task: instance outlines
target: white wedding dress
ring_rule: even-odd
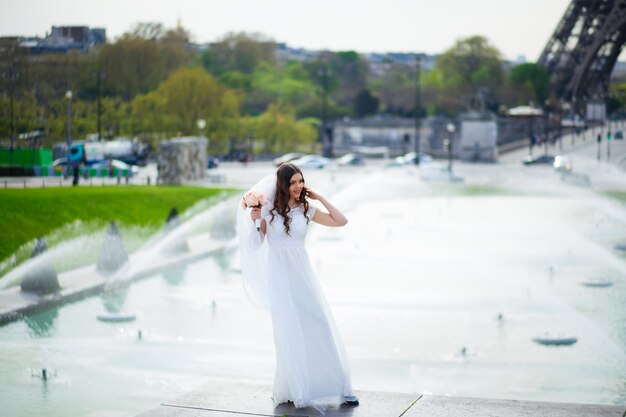
[[[305,247],[305,239],[308,227],[302,205],[290,210],[290,235],[286,234],[281,216],[276,213],[273,222],[267,206],[261,211],[266,223],[267,257],[267,290],[269,308],[272,319],[276,352],[276,371],[273,390],[273,399],[275,404],[291,401],[298,407],[312,406],[324,413],[327,406],[343,404],[345,397],[353,396],[346,353],[327,303],[314,272]],[[315,209],[311,207],[307,214],[309,218],[313,217]]]

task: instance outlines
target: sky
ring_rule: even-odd
[[[355,50],[359,52],[422,52],[430,54],[440,53],[453,46],[456,40],[475,35],[483,35],[502,52],[504,58],[514,60],[523,54],[529,62],[537,59],[571,0],[294,0],[97,0],[0,0],[0,36],[45,36],[52,26],[75,25],[106,28],[108,41],[113,41],[138,22],[159,22],[168,27],[175,27],[179,21],[193,36],[194,41],[200,43],[215,41],[229,32],[259,32],[295,48],[341,50]]]

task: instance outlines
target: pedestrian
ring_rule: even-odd
[[[268,309],[272,320],[276,353],[276,370],[273,389],[273,402],[277,404],[292,401],[297,408],[311,406],[323,413],[327,407],[344,403],[354,406],[358,405],[358,399],[352,389],[347,355],[332,316],[309,259],[304,243],[310,221],[329,227],[340,227],[347,223],[346,217],[325,198],[306,186],[302,171],[295,165],[286,162],[280,166],[275,175],[268,175],[252,189],[267,202],[261,207],[257,200],[250,204],[251,210],[244,208],[238,210],[238,230],[240,241],[241,264],[246,292],[252,301]],[[317,209],[309,205],[309,200],[317,200],[325,209]]]
[[[85,160],[84,149],[82,145],[71,146],[69,153],[69,162],[72,169],[73,177],[72,186],[78,186],[79,182],[79,174],[81,163]]]

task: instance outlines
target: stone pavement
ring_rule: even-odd
[[[338,408],[331,408],[326,412],[325,417],[451,417],[621,417],[626,417],[626,405],[617,406],[502,400],[429,395],[361,391],[357,393],[361,403],[358,407],[343,405]],[[269,386],[234,383],[216,381],[204,385],[201,389],[193,391],[175,399],[165,401],[159,407],[141,414],[139,417],[212,417],[261,416],[320,416],[321,414],[312,408],[298,409],[289,404],[284,404],[274,407],[270,398],[271,390]]]

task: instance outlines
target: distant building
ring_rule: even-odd
[[[528,62],[526,56],[522,54],[519,54],[516,59],[510,62],[511,66],[513,66],[527,63]]]
[[[359,53],[367,59],[370,66],[371,74],[375,76],[383,76],[388,70],[391,63],[397,63],[414,66],[416,53],[392,53]],[[291,61],[305,62],[315,60],[324,51],[320,50],[310,50],[302,48],[293,48],[284,43],[276,43],[276,56],[279,63],[285,63]],[[421,60],[420,59],[422,71],[431,71],[435,66],[437,55],[432,55],[420,54]]]
[[[370,65],[371,74],[375,77],[381,77],[385,75],[387,71],[391,68],[392,64],[401,64],[412,67],[415,67],[416,57],[417,53],[395,53],[371,53],[365,54]],[[436,55],[419,54],[420,58],[420,67],[422,71],[427,72],[434,69],[438,56]]]
[[[10,40],[19,42],[20,46],[25,48],[35,55],[45,53],[67,53],[68,51],[75,50],[86,52],[95,46],[106,42],[106,30],[103,28],[90,28],[86,26],[53,26],[50,33],[43,38],[37,37],[2,37],[0,40]]]
[[[305,49],[301,48],[293,48],[289,47],[286,43],[277,43],[275,52],[277,60],[281,63],[285,63],[291,61],[305,62],[308,61],[315,60],[322,51],[310,50]]]

